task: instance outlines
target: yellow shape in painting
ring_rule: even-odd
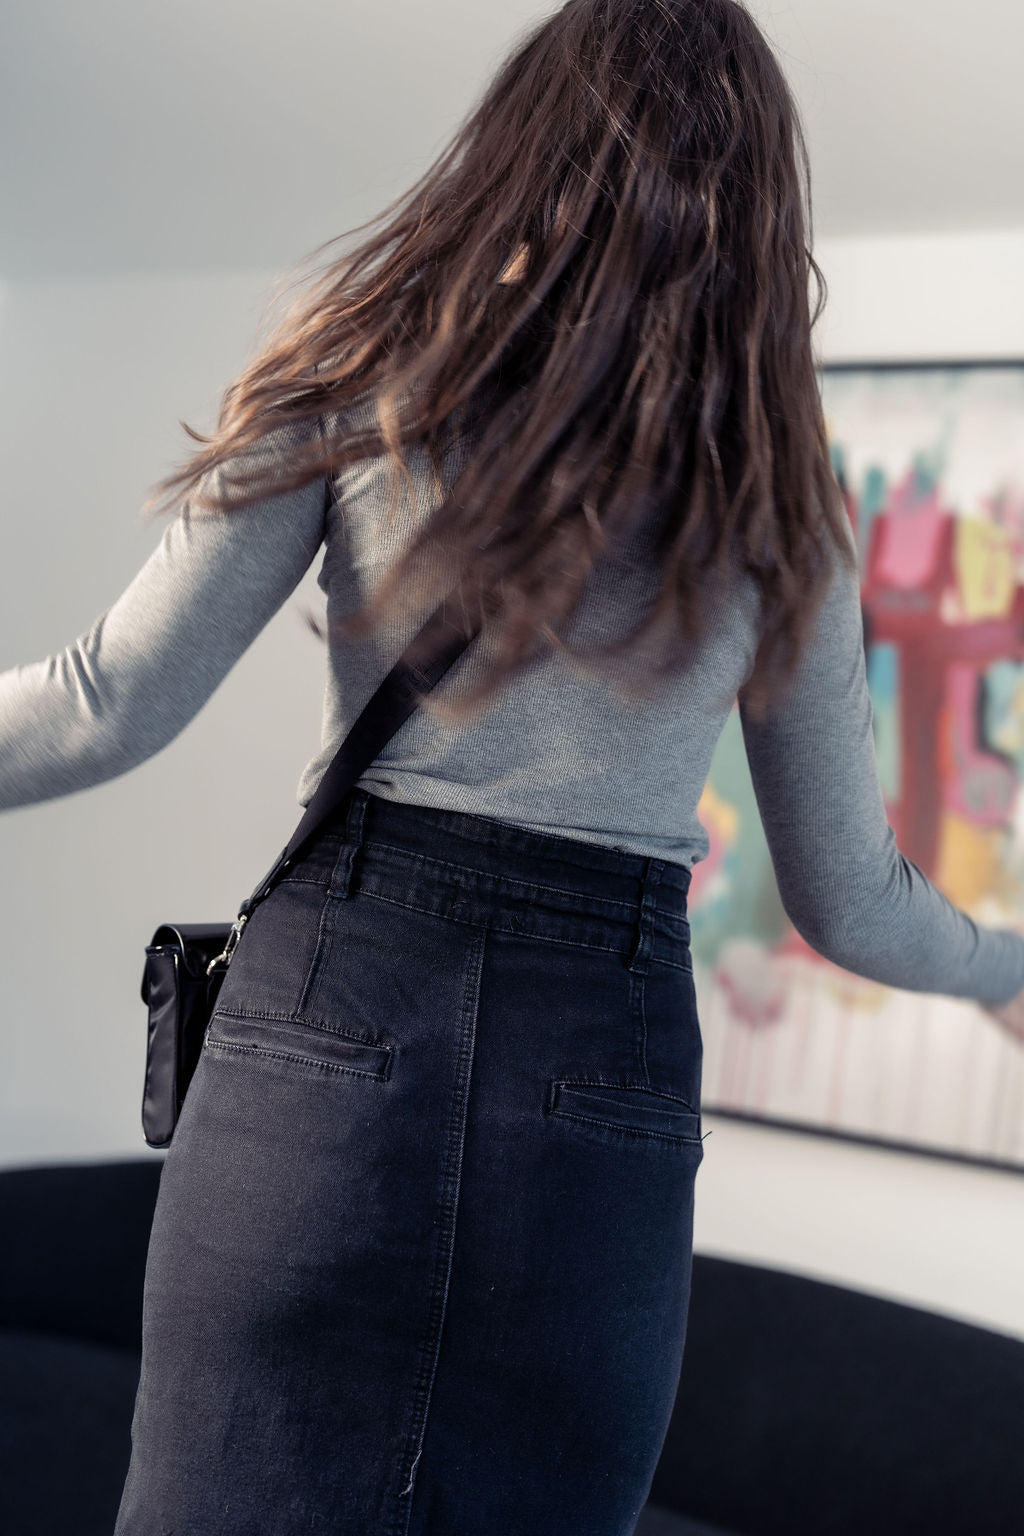
[[[739,813],[736,807],[717,794],[710,782],[705,785],[697,807],[699,819],[708,830],[712,830],[730,847],[735,844],[739,825]]]
[[[1016,576],[1008,532],[1001,527],[975,518],[958,518],[955,523],[954,558],[964,619],[968,621],[1004,616],[1010,610],[1015,590]]]
[[[1006,889],[1006,874],[1000,854],[1005,840],[1005,833],[999,828],[980,828],[964,817],[948,812],[943,815],[935,883],[954,905],[970,910],[987,897],[1013,903],[1021,893]]]
[[[849,1013],[877,1014],[885,1004],[890,990],[884,985],[857,976],[839,967],[829,964],[822,967],[822,985],[829,996],[840,1008]]]

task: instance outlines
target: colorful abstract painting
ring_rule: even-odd
[[[899,847],[951,901],[988,927],[1012,926],[1024,916],[1024,372],[1024,363],[832,365],[821,369],[821,387],[832,458],[859,550],[866,661],[880,777],[889,821]],[[782,907],[758,815],[735,704],[698,810],[711,842],[710,856],[695,867],[689,900],[695,980],[705,1047],[703,1105],[709,1111],[1024,1170],[1024,1049],[971,1001],[894,989],[860,978],[815,954],[793,929]]]

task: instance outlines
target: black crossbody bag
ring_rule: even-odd
[[[148,1008],[148,1035],[142,1122],[145,1141],[151,1148],[166,1148],[170,1144],[231,957],[250,914],[299,855],[314,832],[343,799],[369,765],[479,632],[479,625],[470,631],[453,622],[444,602],[424,624],[364,708],[332,759],[290,840],[265,878],[243,903],[233,924],[161,923],[147,948],[141,995]],[[427,654],[427,663],[415,663],[412,657]]]

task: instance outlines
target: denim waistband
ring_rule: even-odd
[[[329,880],[334,894],[343,898],[360,891],[443,916],[526,935],[623,952],[632,970],[644,971],[652,959],[691,969],[687,899],[692,872],[681,864],[555,835],[476,815],[388,800],[356,787],[320,827],[291,871],[291,878]]]

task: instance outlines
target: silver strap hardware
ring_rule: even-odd
[[[248,919],[248,914],[241,914],[233,924],[230,931],[225,949],[218,955],[211,960],[206,970],[206,974],[210,975],[216,965],[223,961],[228,964],[240,938],[242,930]]]

